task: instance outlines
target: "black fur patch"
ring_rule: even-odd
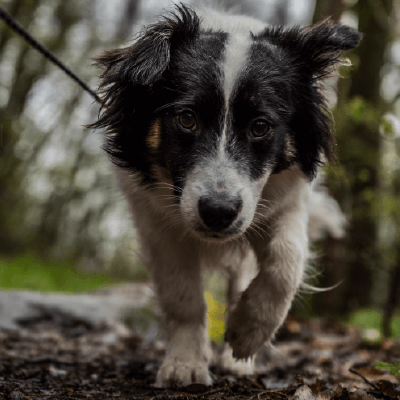
[[[170,170],[175,185],[183,187],[186,175],[194,166],[199,159],[214,151],[214,145],[221,129],[221,122],[220,117],[223,113],[224,102],[223,91],[221,85],[220,64],[226,40],[226,35],[221,33],[202,32],[196,42],[190,46],[171,47],[171,62],[167,72],[160,82],[157,94],[161,98],[163,103],[157,113],[161,115],[163,123],[161,143],[157,156],[157,161],[163,166]],[[180,129],[176,116],[185,111],[190,111],[195,113],[197,120],[197,128],[195,132],[186,132]]]
[[[333,24],[327,20],[311,28],[299,29],[268,28],[258,36],[253,36],[254,42],[250,50],[246,66],[237,81],[231,101],[231,112],[232,124],[230,128],[229,153],[239,164],[248,166],[253,179],[257,179],[264,173],[267,166],[272,167],[272,173],[278,173],[296,163],[311,180],[315,175],[323,153],[331,163],[335,156],[335,141],[325,99],[321,91],[319,81],[327,76],[340,60],[342,50],[355,47],[361,38],[361,34],[346,26]],[[264,137],[249,141],[249,125],[257,118],[262,118],[269,122],[272,130]]]
[[[218,63],[221,58],[226,38],[226,34],[200,31],[200,21],[196,14],[184,5],[177,7],[176,13],[172,13],[144,31],[135,44],[127,48],[106,51],[94,59],[97,66],[105,68],[99,90],[104,96],[104,105],[100,118],[91,128],[106,128],[106,141],[104,148],[109,155],[112,162],[118,166],[134,172],[139,172],[144,184],[156,181],[152,165],[157,164],[166,169],[172,169],[171,176],[177,176],[181,180],[194,160],[191,156],[195,143],[202,142],[198,136],[181,134],[176,126],[176,116],[179,112],[189,109],[208,117],[200,122],[203,131],[212,131],[211,127],[216,125],[215,116],[223,102],[221,92],[218,87],[220,81]],[[160,146],[156,151],[150,149],[146,140],[151,125],[158,118],[162,134]],[[176,185],[182,184],[177,181]]]
[[[271,86],[278,95],[280,103],[286,103],[286,115],[284,119],[285,133],[293,137],[296,149],[296,160],[306,175],[311,179],[315,176],[317,167],[321,162],[321,155],[324,154],[330,163],[335,157],[335,140],[325,98],[321,90],[319,81],[329,75],[339,62],[343,50],[351,49],[357,46],[362,37],[360,33],[349,27],[342,25],[335,25],[328,19],[310,28],[301,28],[284,29],[280,27],[276,28],[268,28],[254,38],[255,43],[252,54],[252,65],[258,65],[267,62],[272,75],[264,78]],[[276,167],[278,171],[285,168],[285,163],[278,163]],[[271,52],[275,63],[271,65]],[[275,108],[279,108],[279,103]]]
[[[232,94],[230,114],[232,123],[228,149],[229,153],[237,162],[247,166],[253,179],[257,179],[264,174],[267,167],[273,170],[273,174],[289,167],[293,161],[285,151],[286,137],[291,132],[287,124],[294,111],[294,106],[291,101],[291,88],[285,70],[285,64],[280,62],[280,50],[271,49],[260,43],[255,42],[251,47],[246,67],[237,82]],[[263,137],[253,139],[249,136],[252,123],[259,118],[262,118],[268,122],[271,130]]]

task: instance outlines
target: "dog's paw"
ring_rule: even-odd
[[[232,348],[233,353],[233,357],[239,360],[247,359],[255,355],[257,351],[261,349],[261,348],[268,339],[263,330],[262,327],[257,327],[255,323],[248,326],[244,325],[239,325],[231,324],[229,325],[225,335],[225,340],[229,343]]]
[[[258,313],[253,309],[249,309],[243,301],[239,301],[239,303],[235,310],[229,315],[225,337],[225,342],[229,343],[233,352],[233,357],[239,360],[246,359],[253,356],[265,343],[271,339],[271,329],[265,321],[260,318],[257,318]]]
[[[224,347],[223,351],[219,360],[219,366],[223,369],[231,372],[237,375],[242,376],[253,375],[255,372],[255,368],[254,357],[246,360],[238,360],[233,358],[232,349],[228,343],[224,343]]]
[[[206,362],[196,362],[173,360],[166,359],[158,372],[156,380],[155,387],[162,388],[177,386],[183,387],[195,383],[200,383],[208,386],[212,386],[212,380],[208,370],[208,366]]]

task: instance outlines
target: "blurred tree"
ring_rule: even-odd
[[[349,231],[345,243],[329,238],[325,244],[325,261],[333,277],[338,270],[345,283],[330,293],[323,294],[327,302],[320,301],[314,305],[321,311],[344,314],[354,308],[371,305],[371,294],[373,283],[374,269],[381,268],[382,260],[378,243],[378,224],[379,216],[376,212],[376,205],[380,186],[379,177],[381,165],[380,160],[380,130],[381,118],[390,110],[381,95],[381,71],[386,62],[385,51],[393,36],[394,25],[391,18],[393,5],[393,0],[358,1],[349,8],[358,18],[359,30],[365,34],[359,47],[350,54],[353,65],[349,78],[339,81],[338,104],[334,112],[338,150],[338,157],[340,164],[329,170],[329,184],[350,216]],[[345,2],[338,0],[316,2],[315,20],[325,12],[334,14],[334,19],[338,20],[345,9]]]
[[[84,131],[83,125],[96,116],[97,106],[90,107],[93,99],[34,49],[30,47],[19,36],[0,21],[0,198],[0,255],[28,251],[38,252],[45,256],[56,254],[61,257],[95,259],[97,264],[104,264],[104,243],[107,232],[102,225],[118,208],[115,196],[111,195],[111,173],[103,167],[106,158],[100,148],[101,144],[96,135]],[[9,0],[4,6],[5,10],[51,51],[87,81],[94,75],[86,67],[90,56],[100,52],[105,47],[116,47],[130,37],[138,9],[139,0],[120,0],[118,11],[105,0],[93,1],[83,4],[77,0],[66,1],[58,0]],[[112,254],[113,245],[109,242],[108,248]]]
[[[122,19],[119,25],[119,28],[116,36],[120,42],[126,41],[129,37],[130,32],[132,31],[132,27],[134,23],[137,18],[139,10],[139,4],[140,4],[139,0],[127,0],[125,7],[125,11],[122,15]]]
[[[382,325],[383,333],[384,337],[389,337],[393,336],[391,326],[391,322],[395,312],[396,308],[399,307],[400,299],[400,249],[398,246],[396,253],[396,264],[394,268],[390,274],[390,278],[389,295],[385,306]]]
[[[319,284],[324,287],[329,287],[342,281],[347,276],[346,271],[346,251],[345,240],[333,238],[329,236],[323,240],[322,262],[324,266],[323,276],[319,278]],[[343,295],[343,286],[341,285],[333,290],[321,293],[313,297],[313,309],[321,315],[327,315],[338,314]],[[333,0],[327,1],[321,0],[317,0],[315,6],[313,18],[313,24],[317,23],[326,18],[331,17],[335,23],[339,22],[346,7],[343,0]],[[332,180],[328,176],[328,186]],[[334,193],[337,198],[337,190],[334,190]]]
[[[3,67],[13,69],[13,73],[9,74],[8,79],[3,77],[0,83],[3,96],[2,101],[5,105],[0,108],[0,133],[1,137],[0,146],[0,205],[0,253],[7,254],[21,249],[22,245],[27,243],[26,230],[21,228],[25,206],[24,205],[24,192],[21,187],[21,178],[18,173],[18,167],[21,161],[16,155],[14,149],[15,145],[18,140],[20,127],[17,120],[24,106],[25,100],[35,80],[45,73],[41,65],[37,65],[32,68],[26,68],[26,60],[34,50],[21,40],[16,44],[15,33],[1,21],[0,28],[0,51]],[[9,13],[19,20],[22,25],[29,26],[34,18],[33,12],[41,1],[39,0],[30,1],[26,0],[15,0],[5,5]]]
[[[0,109],[1,130],[3,138],[2,156],[0,160],[0,197],[6,206],[0,207],[0,253],[6,254],[23,251],[32,246],[37,250],[50,247],[56,243],[57,237],[57,230],[60,224],[53,212],[60,214],[61,207],[54,197],[50,196],[51,201],[44,205],[42,225],[37,231],[30,230],[26,222],[26,212],[29,207],[29,200],[25,188],[21,187],[22,172],[27,169],[21,169],[22,159],[16,155],[16,146],[20,138],[23,128],[21,117],[26,105],[26,101],[34,86],[38,81],[49,74],[49,63],[11,29],[2,24],[0,28],[4,33],[0,38],[0,53],[3,57],[3,68],[7,68],[7,51],[3,52],[2,49],[9,48],[9,52],[17,54],[16,58],[11,66],[14,70],[11,81],[1,82],[2,86],[7,89],[7,104]],[[81,10],[67,2],[57,1],[50,4],[44,0],[29,1],[25,0],[13,0],[8,3],[7,11],[23,26],[34,32],[40,31],[40,10],[48,9],[51,13],[54,26],[50,34],[42,34],[39,39],[49,50],[59,54],[66,48],[68,39],[67,34],[72,26],[78,22],[81,17]],[[48,143],[51,135],[44,135],[41,140],[34,140],[31,161]],[[71,113],[71,109],[66,108],[65,113]]]
[[[382,131],[382,139],[383,143],[382,147],[383,167],[382,185],[380,202],[378,202],[377,212],[381,217],[382,222],[380,243],[382,251],[386,254],[385,261],[387,273],[385,282],[388,289],[388,295],[385,303],[382,324],[383,336],[388,337],[393,336],[391,323],[396,309],[400,304],[400,164],[400,136],[394,132],[393,126],[389,124]]]
[[[317,23],[323,19],[330,17],[337,23],[340,19],[344,10],[347,8],[343,0],[333,0],[327,1],[317,0],[315,6],[314,14],[313,19],[313,23]]]
[[[262,12],[266,7],[265,2],[258,0],[259,1],[229,0],[224,0],[222,3],[229,9],[233,9],[234,12],[241,13],[246,15],[255,16],[268,22],[274,25],[284,25],[288,23],[288,11],[289,9],[288,0],[280,0],[267,5],[269,6],[267,12]]]
[[[356,51],[358,61],[348,92],[348,102],[340,97],[337,111],[337,115],[346,119],[345,123],[338,135],[339,158],[346,170],[351,187],[352,203],[351,224],[348,239],[348,265],[350,274],[347,283],[347,288],[342,305],[342,311],[348,311],[355,306],[367,306],[371,304],[370,300],[373,278],[373,269],[381,268],[382,262],[378,246],[378,217],[375,212],[376,195],[379,191],[380,157],[380,126],[382,118],[389,109],[381,95],[381,71],[386,61],[385,52],[387,46],[394,37],[393,32],[394,27],[391,21],[393,0],[376,1],[358,2],[355,6],[355,10],[358,14],[360,31],[365,33],[363,40]]]

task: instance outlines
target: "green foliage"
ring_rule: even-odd
[[[395,128],[393,122],[393,121],[386,117],[385,119],[385,117],[381,119],[381,123],[380,127],[381,133],[384,137],[390,139],[394,139],[395,137]]]
[[[400,218],[400,198],[396,194],[384,193],[379,193],[373,193],[374,205],[374,213],[377,217],[380,216],[389,219],[395,220]]]
[[[381,106],[369,102],[359,95],[349,99],[343,99],[338,105],[334,112],[335,127],[337,142],[337,151],[340,162],[331,167],[327,167],[327,176],[330,188],[342,205],[347,204],[351,209],[346,210],[350,215],[353,222],[369,220],[374,222],[381,214],[374,211],[381,209],[380,192],[376,190],[376,180],[377,172],[381,166],[379,146],[379,135],[383,111]]]
[[[334,113],[334,117],[336,124],[336,134],[338,146],[338,157],[342,165],[341,178],[346,171],[351,187],[357,182],[364,183],[369,181],[371,172],[375,170],[379,164],[379,146],[375,145],[379,142],[379,134],[382,111],[380,107],[370,103],[360,96],[357,96],[338,105]]]
[[[389,373],[395,376],[400,380],[400,361],[398,361],[394,363],[389,363],[381,362],[377,361],[375,365],[376,370],[377,369],[389,371]]]
[[[107,276],[98,274],[81,274],[74,269],[73,265],[63,262],[64,263],[46,262],[31,254],[27,254],[19,257],[0,259],[0,288],[4,289],[35,290],[47,292],[77,292],[90,290],[114,283],[117,281]]]
[[[366,341],[383,340],[382,323],[383,317],[382,312],[374,309],[362,309],[353,312],[350,315],[347,322],[351,325],[360,330],[361,334],[365,339]],[[391,325],[392,332],[394,337],[400,337],[400,313],[398,312],[392,320]],[[370,332],[374,332],[375,334],[372,338]]]

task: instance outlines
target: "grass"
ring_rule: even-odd
[[[36,256],[28,254],[18,257],[0,259],[0,289],[17,290],[34,290],[46,292],[80,292],[94,289],[117,282],[116,280],[106,275],[94,274],[84,274],[77,272],[72,264],[60,262],[47,262],[42,260]]]
[[[355,311],[349,316],[348,323],[358,329],[359,329],[363,337],[368,341],[374,341],[378,342],[383,339],[382,324],[382,320],[383,316],[381,311],[373,309],[362,309]],[[400,313],[397,312],[391,322],[391,326],[393,337],[398,338],[400,337]]]

